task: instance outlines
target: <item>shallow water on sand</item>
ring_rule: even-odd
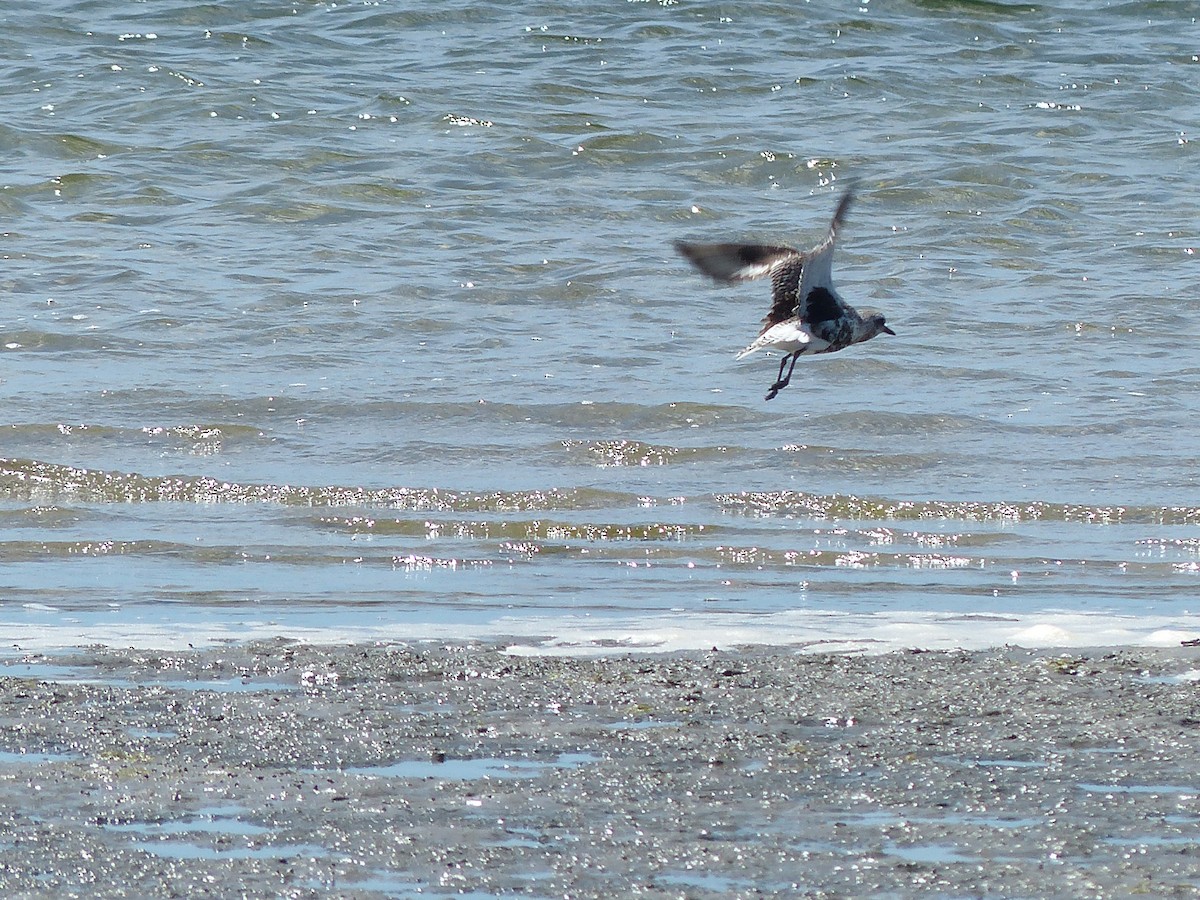
[[[0,181],[0,396],[0,623],[9,644],[198,642],[263,633],[406,637],[507,633],[605,645],[844,640],[1138,639],[1194,633],[1200,554],[1196,223],[1197,26],[1190,5],[1131,3],[1100,9],[978,2],[822,5],[646,3],[540,5],[274,2],[128,5],[63,0],[1,10],[4,168]],[[672,254],[673,238],[816,241],[847,178],[860,185],[834,268],[842,294],[861,308],[881,308],[898,334],[803,364],[777,400],[762,400],[779,361],[760,355],[734,362],[767,307],[767,286],[713,287]]]

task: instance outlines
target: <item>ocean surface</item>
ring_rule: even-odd
[[[1168,643],[1200,635],[1200,5],[1193,2],[1068,3],[948,2],[408,2],[32,0],[0,6],[0,643],[7,651],[89,644],[160,647],[279,635],[316,641],[502,637],[531,652],[771,643],[852,649],[1004,643]],[[790,387],[765,403],[778,357],[733,358],[757,333],[769,285],[714,286],[671,249],[673,239],[816,243],[850,180],[860,193],[839,245],[834,277],[849,303],[885,312],[897,334],[799,364]]]

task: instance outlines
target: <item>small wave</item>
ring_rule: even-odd
[[[176,425],[150,425],[139,427],[126,427],[81,423],[16,423],[4,427],[3,435],[11,442],[25,441],[42,446],[53,440],[69,440],[74,447],[91,446],[115,442],[134,443],[138,445],[166,445],[185,450],[193,455],[208,456],[219,454],[231,443],[241,444],[259,441],[264,438],[264,429],[252,425],[221,423],[199,423]]]
[[[321,527],[353,534],[417,537],[429,539],[448,538],[463,540],[533,540],[559,542],[568,541],[671,541],[682,542],[718,534],[722,531],[721,527],[703,524],[689,525],[662,522],[642,523],[607,523],[595,522],[575,523],[535,520],[475,521],[420,521],[408,519],[383,519],[361,516],[325,516],[316,521]]]
[[[272,503],[290,506],[336,507],[358,506],[421,511],[513,511],[551,509],[581,509],[626,506],[639,502],[631,495],[588,488],[511,491],[501,490],[478,492],[402,487],[374,488],[339,486],[304,486],[224,481],[206,476],[148,476],[132,473],[102,471],[31,460],[0,459],[0,497],[35,502],[73,501],[136,503],[152,502],[249,503]]]
[[[892,500],[881,498],[866,498],[850,495],[824,495],[790,491],[746,492],[714,495],[715,501],[728,512],[759,516],[782,515],[802,515],[820,518],[910,521],[915,520],[945,520],[975,522],[1017,522],[1042,521],[1093,524],[1129,524],[1188,525],[1200,522],[1200,508],[1155,506],[1096,506],[1035,501],[1015,502],[993,501]]]
[[[681,447],[649,444],[640,441],[623,439],[588,441],[570,439],[562,441],[562,445],[570,451],[583,452],[588,460],[602,467],[617,467],[628,466],[639,467],[668,465],[675,462],[727,457],[738,449],[723,446],[709,447]]]

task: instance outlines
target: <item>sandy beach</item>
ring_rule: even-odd
[[[1200,891],[1200,710],[1196,650],[907,652],[852,657],[767,649],[585,658],[512,656],[501,645],[302,645],[281,640],[185,652],[97,650],[9,657],[0,666],[0,893],[7,897],[716,897],[815,896],[1063,897],[1196,896]]]

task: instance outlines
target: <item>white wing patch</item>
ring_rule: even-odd
[[[760,278],[772,273],[780,264],[787,260],[775,259],[745,266],[733,272],[730,276],[731,279],[742,280],[752,280]]]

